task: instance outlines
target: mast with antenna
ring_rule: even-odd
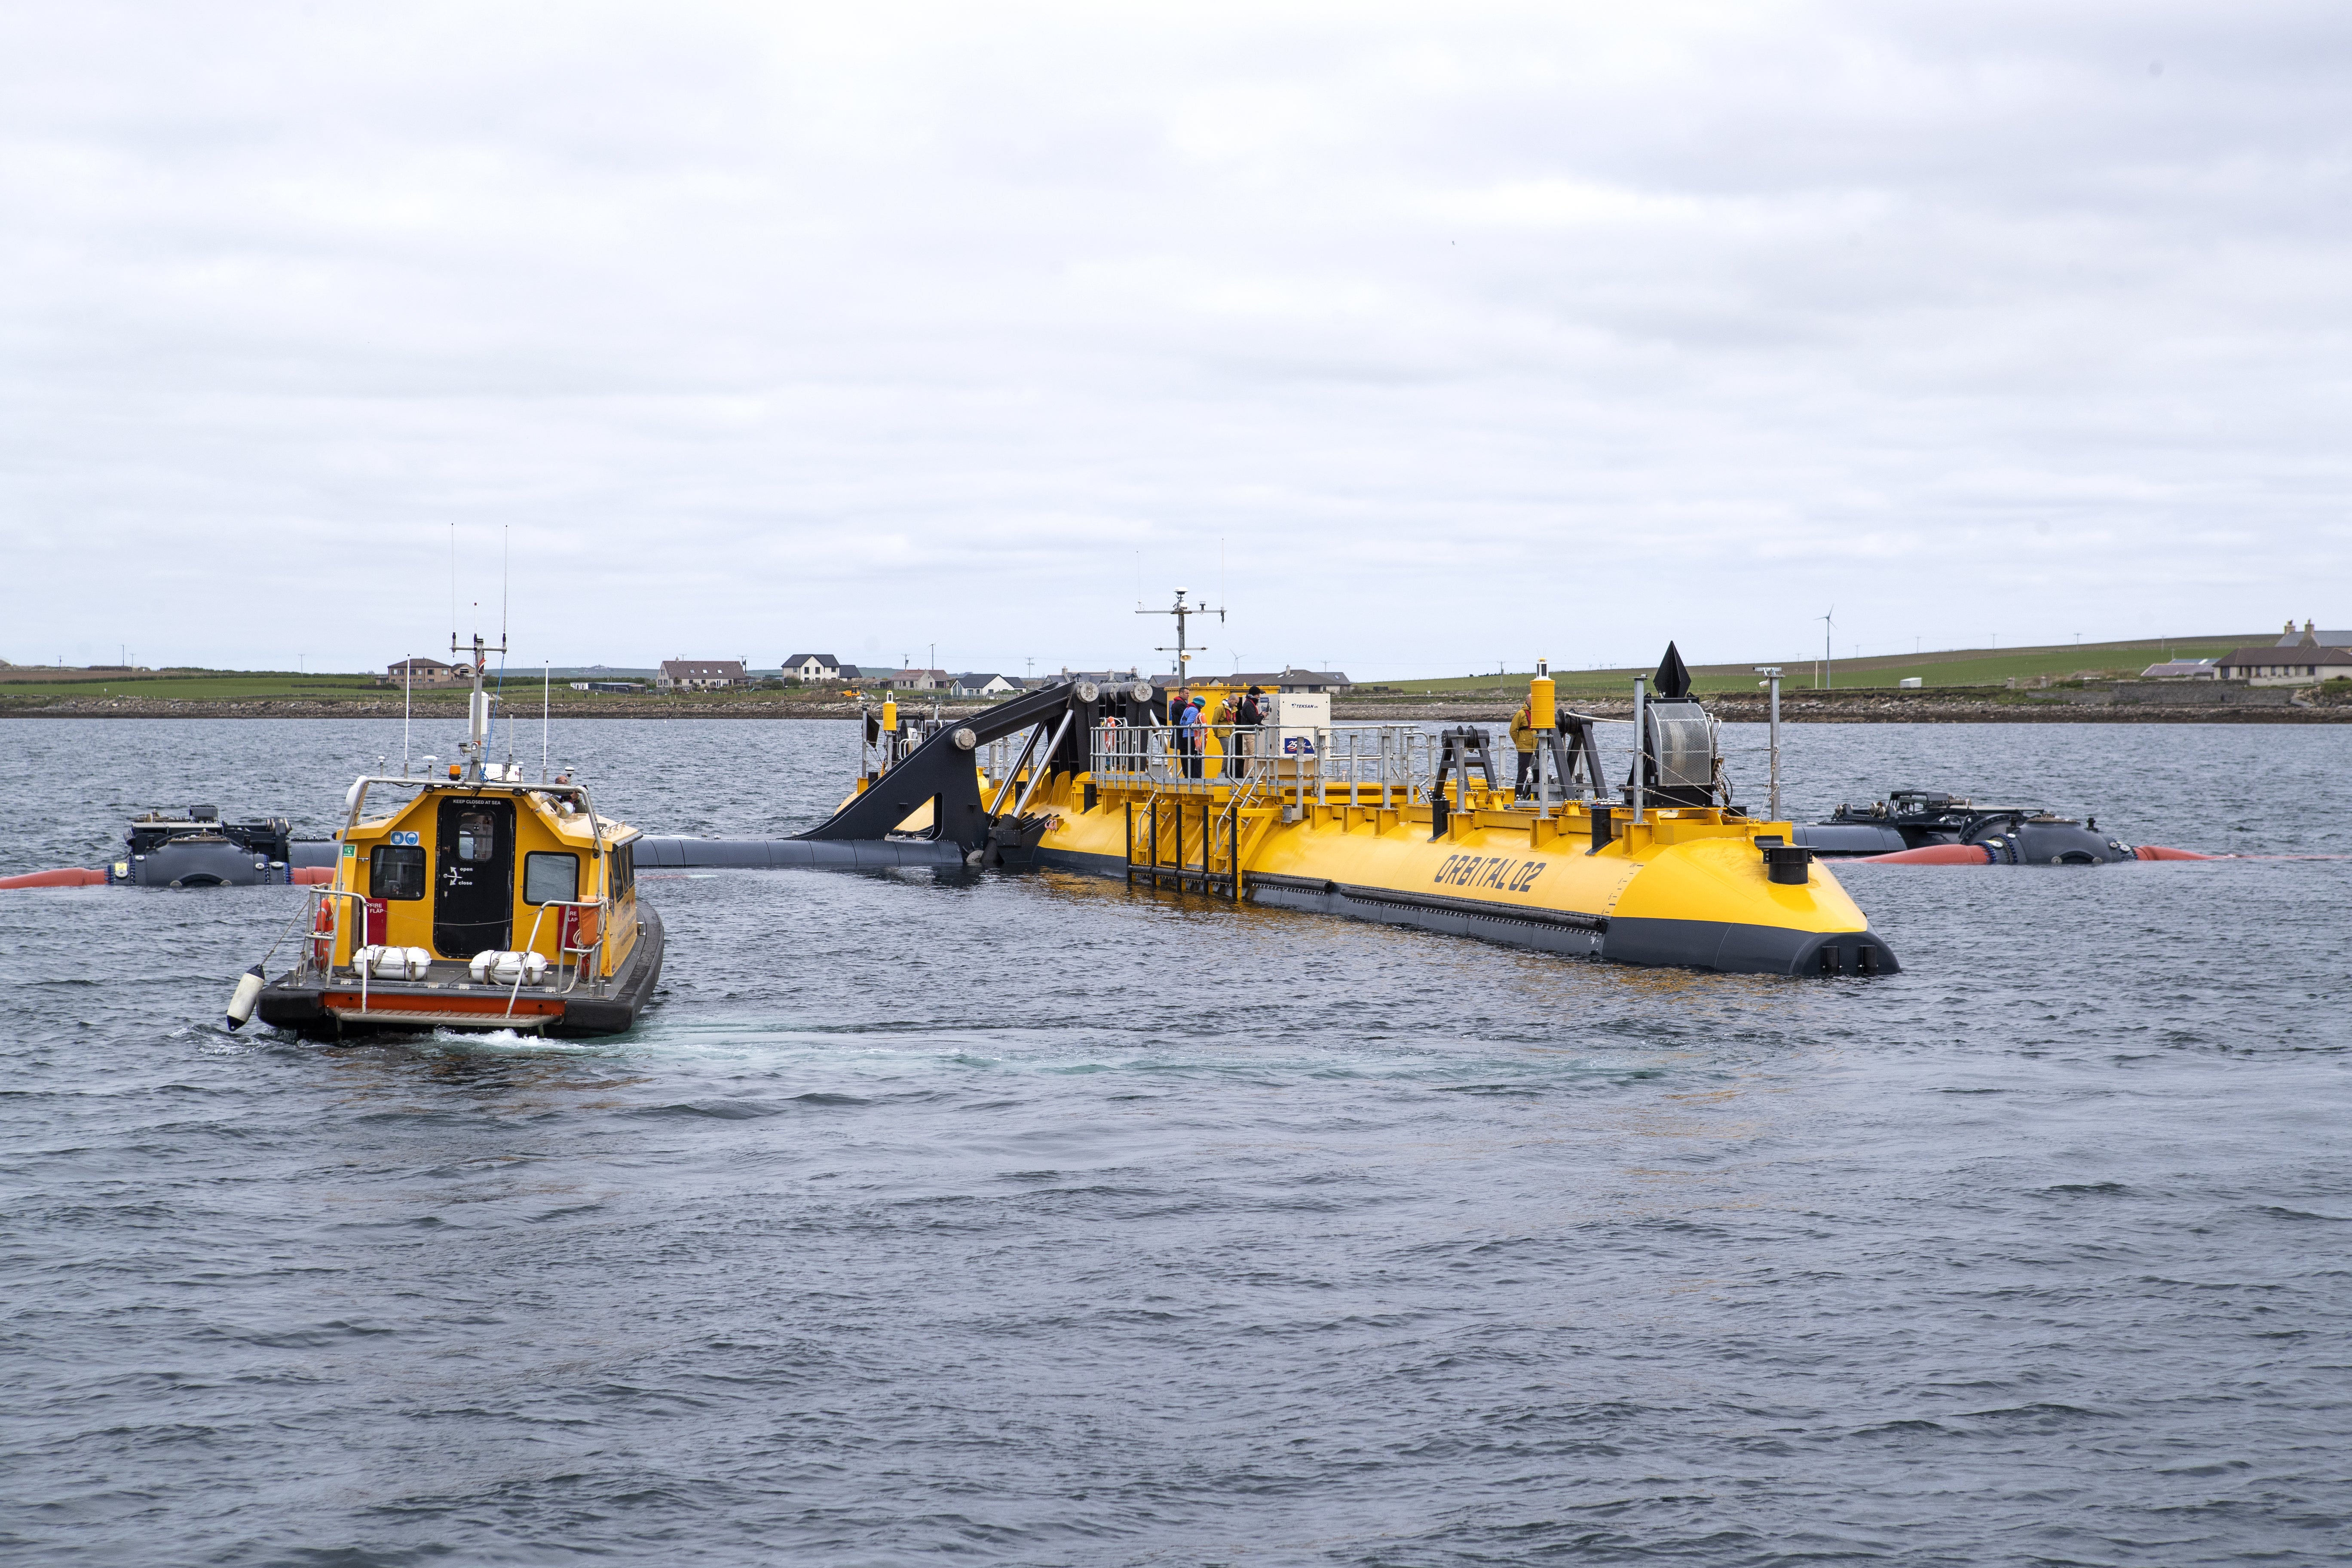
[[[509,594],[510,579],[510,524],[502,526],[501,599],[501,641],[499,647],[501,664],[499,685],[499,697],[502,701],[504,678],[506,671],[506,652],[509,643]],[[514,768],[515,715],[509,710],[509,731],[506,759],[510,776]]]
[[[1186,604],[1187,588],[1176,587],[1173,608],[1166,610],[1149,610],[1139,607],[1138,615],[1167,614],[1176,617],[1178,643],[1172,647],[1157,647],[1154,651],[1172,652],[1176,655],[1175,678],[1180,688],[1189,684],[1188,666],[1192,654],[1187,638],[1188,618],[1192,616],[1214,614],[1222,625],[1225,617],[1224,608]]]
[[[478,601],[475,602],[475,628],[471,635],[470,667],[472,688],[469,701],[468,740],[458,748],[467,759],[462,770],[466,782],[479,783],[485,776],[488,741],[491,739],[490,704],[497,700],[483,689],[488,652],[499,653],[502,662],[509,649],[505,627],[505,584],[502,580],[501,632],[499,644],[489,647],[478,628]],[[467,652],[456,631],[457,585],[457,552],[454,520],[451,524],[452,631],[450,644],[453,659]]]

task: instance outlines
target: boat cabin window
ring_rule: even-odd
[[[425,851],[420,847],[378,845],[370,851],[370,897],[382,900],[415,900],[424,897],[425,883]]]
[[[532,905],[576,901],[578,895],[578,857],[571,852],[531,852],[525,855],[524,901]]]
[[[615,906],[627,895],[634,885],[634,843],[611,850],[608,855],[609,902]]]
[[[457,859],[467,861],[489,861],[496,857],[496,818],[487,812],[467,812],[459,815],[455,853]]]

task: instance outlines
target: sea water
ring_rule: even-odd
[[[1896,977],[1806,981],[1637,970],[1057,875],[645,874],[670,939],[662,991],[635,1032],[604,1041],[449,1036],[317,1043],[218,1024],[231,984],[302,907],[299,889],[0,893],[0,1007],[10,1065],[0,1109],[0,1556],[41,1563],[2310,1563],[2352,1552],[2352,1032],[2345,1007],[2352,861],[2249,858],[2091,868],[1838,868],[1906,968]],[[1912,784],[2089,812],[2126,840],[2284,857],[2352,853],[2339,788],[2352,732],[2314,726],[1854,726],[1788,731],[1787,801],[1802,816]],[[101,861],[135,809],[200,802],[331,829],[346,783],[400,741],[383,722],[16,721],[0,726],[1,873]],[[570,722],[551,737],[609,812],[653,832],[772,835],[816,821],[846,787],[855,731],[824,722]],[[1742,795],[1761,799],[1753,733],[1740,733]]]

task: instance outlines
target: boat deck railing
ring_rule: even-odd
[[[1377,805],[1383,809],[1428,806],[1434,787],[1446,725],[1435,722],[1375,722],[1285,727],[1218,724],[1186,730],[1167,724],[1108,721],[1094,726],[1088,736],[1089,772],[1096,784],[1136,786],[1161,795],[1224,795],[1242,788],[1255,798],[1292,805]],[[1634,721],[1577,716],[1591,731],[1610,776],[1600,787],[1580,775],[1564,793],[1555,780],[1549,786],[1552,804],[1618,800],[1635,771],[1637,725]],[[1664,783],[1712,784],[1727,801],[1734,764],[1754,762],[1778,784],[1778,733],[1764,746],[1728,743],[1711,714],[1699,754],[1707,757],[1713,778],[1668,776]],[[1024,734],[989,743],[978,761],[992,793],[1026,774],[1030,748]],[[1509,792],[1516,756],[1505,724],[1485,724],[1499,787]]]
[[[1166,794],[1192,794],[1242,788],[1254,795],[1279,791],[1290,799],[1326,799],[1335,786],[1351,802],[1376,791],[1382,808],[1427,804],[1436,764],[1437,735],[1425,726],[1407,723],[1370,723],[1304,727],[1205,725],[1184,731],[1173,726],[1108,723],[1097,726],[1090,734],[1089,768],[1097,784],[1140,785]]]
[[[316,885],[308,889],[307,935],[301,943],[294,978],[297,984],[331,983],[344,970],[360,984],[362,1011],[365,1012],[373,980],[371,965],[357,961],[369,945],[355,940],[351,945],[351,961],[339,965],[332,959],[344,931],[364,937],[368,894]],[[607,984],[603,961],[609,931],[610,900],[551,900],[540,906],[522,952],[533,951],[548,910],[595,911],[595,935],[587,943],[563,942],[560,913],[557,963],[550,968],[565,972],[562,984],[541,984],[532,986],[533,995],[571,995],[585,976],[590,995],[604,995]],[[469,959],[436,958],[428,966],[425,982],[445,981],[469,973]],[[509,989],[509,1013],[522,990],[520,977]],[[573,930],[587,922],[584,912]]]

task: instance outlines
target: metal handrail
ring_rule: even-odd
[[[361,905],[354,929],[360,937],[365,934],[365,906],[370,897],[363,892],[318,886],[309,889],[312,929],[303,940],[301,961],[296,972],[298,980],[307,981],[315,974],[322,984],[331,983],[336,966],[331,952],[345,933],[341,900]],[[609,919],[599,919],[595,941],[578,947],[557,943],[559,963],[565,954],[572,956],[569,982],[554,994],[568,995],[577,989],[583,965],[581,961],[593,954],[595,984],[602,984],[602,956],[609,938]],[[574,900],[551,900],[538,906],[532,927],[522,952],[533,951],[547,910],[577,909],[607,911],[613,906],[607,898]],[[353,942],[350,964],[360,982],[362,1013],[367,1011],[372,978],[371,967],[357,959],[365,943]],[[316,910],[321,901],[337,900],[335,924],[323,934],[315,929]],[[330,941],[330,956],[323,964],[314,963],[317,941],[322,934]],[[506,1016],[510,1016],[519,996],[520,977],[510,992]]]
[[[584,946],[568,947],[558,942],[557,948],[559,958],[567,952],[582,958],[592,953],[595,954],[594,979],[598,987],[603,984],[602,957],[609,936],[610,920],[600,917],[597,925],[597,935],[594,942]],[[540,907],[542,912],[547,909],[591,909],[608,912],[614,906],[610,898],[600,898],[574,900],[552,900]],[[570,981],[559,994],[568,994],[576,988],[579,981],[581,964],[575,961],[572,966],[572,973]],[[539,916],[535,918],[531,939],[535,943]]]
[[[298,978],[309,979],[319,934],[315,928],[317,904],[328,900],[356,900],[361,906],[357,934],[365,936],[365,906],[368,895],[353,890],[341,889],[321,885],[310,889],[313,910],[311,920],[313,930],[304,945],[303,963],[298,971]],[[329,955],[319,974],[322,984],[331,983],[334,970],[333,951],[344,933],[341,906],[337,904],[334,926],[329,931]],[[370,976],[367,965],[357,963],[357,956],[364,943],[354,942],[352,949],[352,966],[360,975],[362,1008],[365,1012]]]
[[[1222,785],[1278,790],[1288,800],[1328,805],[1335,791],[1344,804],[1358,804],[1365,792],[1377,787],[1381,809],[1429,805],[1441,749],[1438,725],[1432,723],[1364,723],[1282,727],[1226,724],[1197,727],[1202,744],[1197,757],[1182,744],[1182,731],[1160,722],[1106,722],[1094,726],[1088,736],[1089,768],[1095,783],[1145,786],[1156,792]],[[1636,710],[1642,720],[1574,716],[1595,728],[1601,755],[1631,763],[1642,754],[1642,722],[1655,705],[1644,679]],[[1730,754],[1755,748],[1725,747],[1719,718],[1707,714],[1717,796],[1728,792]],[[1552,797],[1558,804],[1617,800],[1620,788],[1608,781],[1592,779]],[[1635,770],[1640,821],[1654,805],[1654,792]],[[1276,740],[1297,742],[1296,749],[1275,752]]]
[[[601,908],[605,900],[600,899],[585,900],[549,900],[537,906],[533,923],[521,953],[534,952],[537,937],[548,909],[583,908]],[[601,949],[604,942],[605,921],[599,921],[597,942],[587,948],[568,948],[559,939],[556,945],[559,960],[565,952],[584,953]],[[508,1005],[503,1016],[510,1017],[517,1004],[526,968],[519,965],[518,977],[510,990]],[[575,963],[572,967],[572,980],[559,994],[569,994],[577,985],[580,966]],[[601,959],[598,967],[601,973]]]
[[[1380,787],[1383,807],[1426,802],[1436,767],[1436,735],[1420,724],[1389,723],[1297,726],[1221,724],[1199,726],[1186,732],[1168,725],[1108,723],[1096,725],[1089,736],[1089,766],[1096,782],[1160,785],[1205,783],[1314,785],[1318,800],[1328,803],[1329,785]],[[1202,737],[1198,755],[1185,745],[1186,734]]]

